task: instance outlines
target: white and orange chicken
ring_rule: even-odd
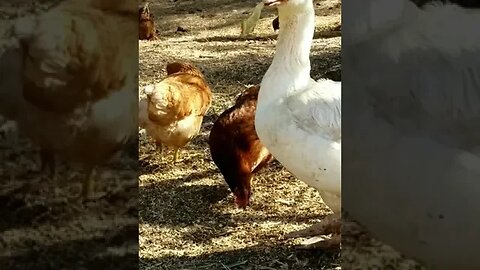
[[[178,162],[179,150],[184,147],[198,134],[205,115],[211,106],[212,98],[212,94],[208,84],[200,70],[191,64],[187,63],[174,62],[168,64],[166,68],[167,72],[167,77],[159,83],[148,85],[143,89],[148,97],[140,100],[139,111],[140,127],[145,129],[147,134],[154,139],[158,150],[163,154],[163,145],[175,148],[173,162]]]
[[[13,22],[5,38],[12,42],[0,51],[0,114],[16,121],[21,132],[41,148],[42,168],[51,168],[51,174],[55,175],[54,155],[83,166],[87,171],[81,194],[84,199],[94,199],[95,168],[102,163],[107,161],[135,134],[137,101],[138,59],[133,53],[139,50],[136,38],[138,26],[136,4],[126,0],[67,0],[55,6],[43,14],[20,18]]]
[[[235,198],[235,202],[237,206],[245,209],[250,203],[250,198],[252,194],[251,185],[254,175],[268,164],[272,160],[272,156],[259,140],[255,129],[254,120],[258,95],[261,86],[257,85],[249,88],[238,97],[234,105],[223,112],[215,122],[211,130],[209,138],[209,143],[212,159],[219,169],[233,194]]]

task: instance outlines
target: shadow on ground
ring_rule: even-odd
[[[141,267],[156,269],[160,269],[205,270],[229,269],[236,270],[257,270],[273,269],[306,270],[333,269],[332,265],[332,261],[339,258],[339,253],[327,253],[317,250],[301,250],[286,246],[277,246],[259,245],[247,248],[229,251],[213,253],[200,256],[170,257],[166,256],[161,258],[149,259],[141,258],[140,263]]]

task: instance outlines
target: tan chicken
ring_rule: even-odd
[[[203,75],[196,67],[190,64],[174,62],[167,65],[167,77],[159,83],[146,86],[144,90],[148,98],[140,100],[139,111],[140,127],[145,129],[148,135],[154,139],[158,149],[162,152],[162,145],[170,146],[174,148],[174,154],[173,163],[177,162],[179,155],[179,149],[188,144],[199,131],[204,117],[211,105],[212,99],[212,94],[210,88]]]
[[[95,168],[105,162],[135,134],[137,119],[138,60],[136,54],[138,50],[137,31],[137,7],[134,2],[125,0],[67,0],[57,5],[43,14],[22,18],[15,21],[5,38],[11,39],[11,44],[0,52],[0,76],[7,79],[0,81],[0,113],[17,122],[20,130],[41,148],[42,168],[50,168],[50,173],[55,174],[54,154],[70,162],[82,164],[87,172],[82,188],[81,197],[85,199],[94,199]]]
[[[139,8],[139,39],[142,40],[153,40],[157,39],[157,31],[155,25],[154,19],[154,15],[150,12],[149,5],[149,3],[146,3],[143,7]]]
[[[261,86],[257,85],[249,88],[237,98],[236,103],[231,107],[224,111],[215,122],[210,132],[209,141],[210,150],[212,158],[222,174],[230,189],[234,194],[236,205],[242,208],[246,208],[250,203],[250,198],[252,193],[251,184],[254,174],[263,168],[272,160],[272,156],[259,140],[255,129],[254,120],[258,95]]]

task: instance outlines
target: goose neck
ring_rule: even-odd
[[[280,29],[277,41],[276,50],[273,60],[262,81],[262,89],[259,94],[267,92],[276,91],[275,96],[283,95],[303,89],[310,83],[310,61],[309,56],[312,43],[315,25],[314,20],[315,16],[313,6],[311,2],[311,6],[291,8],[292,7],[279,7],[279,15]]]
[[[280,29],[277,43],[275,56],[273,62],[282,62],[283,65],[286,60],[293,61],[288,64],[293,64],[297,63],[301,65],[306,66],[310,64],[309,59],[309,55],[315,28],[313,4],[311,9],[305,8],[306,9],[295,10],[279,8],[279,13]]]

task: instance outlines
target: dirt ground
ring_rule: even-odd
[[[137,142],[133,143],[109,164],[98,169],[99,175],[96,188],[100,192],[107,192],[106,196],[100,200],[83,204],[72,200],[80,192],[80,181],[84,179],[83,171],[66,164],[59,164],[58,178],[56,182],[42,176],[39,171],[38,149],[19,133],[14,124],[0,117],[0,269],[97,269],[136,269],[138,262],[138,162]],[[0,31],[4,30],[9,20],[16,17],[43,10],[48,6],[50,1],[7,0],[0,2]]]

